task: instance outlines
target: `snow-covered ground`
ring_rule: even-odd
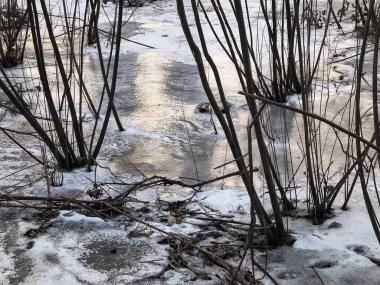
[[[182,32],[176,11],[175,1],[155,1],[135,11],[131,8],[125,9],[126,16],[133,15],[123,31],[131,40],[155,47],[154,49],[123,40],[116,104],[126,131],[119,132],[115,124],[111,124],[96,168],[91,173],[81,168],[65,174],[63,187],[51,187],[53,197],[89,199],[87,191],[93,189],[94,183],[105,184],[113,182],[116,176],[127,183],[141,180],[141,172],[148,176],[157,174],[176,179],[180,177],[205,180],[236,170],[232,163],[223,168],[213,169],[232,159],[222,130],[216,121],[217,135],[210,121],[210,114],[197,113],[197,106],[206,100],[193,58]],[[166,268],[174,250],[178,250],[182,246],[166,240],[164,235],[122,216],[105,220],[66,210],[59,211],[44,224],[42,232],[33,236],[33,231],[40,227],[42,218],[34,216],[34,211],[2,207],[0,213],[0,284],[220,284],[224,274],[223,270],[192,249],[182,249],[187,265]],[[359,188],[353,194],[347,211],[339,210],[343,197],[337,200],[333,217],[321,225],[315,225],[301,216],[306,206],[306,176],[301,172],[297,176],[296,186],[299,203],[299,217],[284,217],[289,232],[296,240],[293,245],[270,249],[267,253],[269,273],[281,284],[378,284],[380,280],[380,268],[373,261],[380,261],[380,247],[373,232]],[[212,218],[238,221],[240,229],[246,229],[249,222],[249,198],[239,178],[231,178],[205,187],[183,206],[171,208],[171,204],[190,198],[195,192],[178,186],[164,187],[152,187],[134,192],[131,196],[139,202],[127,202],[127,210],[162,230],[190,237],[236,265],[240,259],[238,250],[244,243],[239,230],[207,220]],[[46,181],[41,178],[45,171],[1,133],[0,138],[0,193],[43,196],[47,194]],[[316,111],[327,104],[326,117],[332,118],[349,99],[354,73],[355,59],[335,63],[328,78],[319,74],[321,80],[326,79],[335,86],[332,93],[322,92],[322,101],[316,103]],[[232,104],[231,112],[240,137],[246,140],[246,125],[249,114],[243,97],[237,94],[239,88],[233,68],[224,56],[216,41],[210,37],[210,49],[220,66],[228,101]],[[335,61],[355,54],[356,40],[335,30],[323,58],[323,64],[328,65],[333,54],[340,54]],[[295,159],[301,156],[298,144],[301,118],[287,111],[285,120],[289,123],[290,145]],[[333,158],[331,183],[336,183],[341,175],[344,161],[338,152]],[[20,125],[20,116],[8,114],[0,123],[2,127],[27,129],[26,124]],[[89,68],[84,76],[92,91],[96,92],[99,75],[97,68]],[[328,139],[334,133],[323,124],[321,133],[326,135],[325,154],[328,159],[333,149],[334,139]],[[128,189],[127,185],[112,185],[103,189],[113,196]],[[37,156],[41,154],[39,141],[25,141],[25,146]],[[371,107],[370,89],[363,88],[362,110]],[[90,65],[96,58],[96,49],[89,46],[86,50],[86,63]],[[268,199],[258,173],[256,183],[263,200]],[[264,253],[257,249],[255,259],[264,266],[266,262]],[[112,13],[115,4],[109,2],[102,6],[108,14]],[[344,127],[350,119],[340,113],[336,120],[342,119]],[[374,182],[369,183],[370,196],[375,199]],[[253,14],[257,13],[257,3],[251,2]],[[369,136],[371,128],[364,126],[364,136]],[[342,29],[347,32],[353,27],[348,22]],[[104,13],[100,24],[108,25]],[[291,104],[298,104],[295,96],[289,99]],[[263,284],[272,284],[268,278],[263,278]],[[280,150],[285,147],[281,142],[275,147]],[[242,268],[250,270],[248,262]],[[257,270],[257,279],[262,274]],[[273,114],[279,111],[273,108]]]

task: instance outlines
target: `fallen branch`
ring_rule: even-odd
[[[154,185],[159,186],[171,186],[176,185],[180,186],[184,188],[190,188],[199,191],[199,189],[208,184],[231,177],[240,175],[241,173],[238,171],[221,176],[205,181],[197,182],[199,183],[190,184],[177,180],[170,179],[162,176],[157,176],[155,175],[146,179],[136,183],[129,189],[124,193],[119,196],[123,197],[128,196],[129,194],[137,189]],[[126,185],[126,183],[120,182],[114,183],[108,183],[106,184]],[[252,170],[256,172],[256,169]]]
[[[37,196],[24,196],[0,195],[0,204],[1,206],[5,206],[2,202],[17,202],[21,203],[22,207],[26,207],[35,208],[35,206],[26,204],[22,201],[33,201],[45,203],[45,207],[40,207],[40,209],[47,209],[48,205],[50,210],[55,208],[62,209],[74,208],[73,205],[75,205],[77,209],[83,209],[103,218],[109,218],[112,216],[103,212],[106,209],[118,215],[123,215],[132,220],[146,226],[151,229],[161,233],[184,244],[184,246],[194,248],[200,252],[215,264],[228,271],[232,275],[235,271],[234,266],[227,262],[217,255],[193,243],[188,237],[165,231],[156,226],[150,224],[142,219],[136,217],[125,211],[124,207],[120,207],[120,204],[124,205],[125,201],[122,200],[110,201],[111,199],[98,201],[80,200],[62,197],[58,198],[52,198]],[[253,276],[247,272],[239,269],[236,281],[239,282],[234,284],[252,284]]]
[[[214,263],[228,271],[232,275],[235,270],[234,266],[233,266],[218,256],[211,252],[197,245],[192,243],[187,237],[172,233],[161,229],[156,226],[152,225],[145,221],[139,218],[135,217],[128,213],[126,213],[106,203],[105,203],[109,208],[114,210],[114,211],[150,228],[163,234],[167,236],[175,239],[183,243],[187,246],[193,248],[197,250],[203,254]],[[252,284],[252,276],[248,273],[242,270],[240,270],[237,275],[236,279],[239,283],[244,284]]]

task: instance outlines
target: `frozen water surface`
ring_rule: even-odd
[[[120,133],[113,121],[109,126],[106,140],[98,164],[110,167],[112,172],[127,179],[138,179],[141,172],[147,175],[162,175],[176,179],[180,177],[205,180],[235,170],[233,163],[219,169],[214,168],[232,159],[222,130],[215,117],[216,135],[208,113],[199,113],[197,108],[200,103],[207,101],[192,56],[182,32],[176,12],[175,1],[156,1],[147,6],[137,9],[123,31],[125,37],[155,47],[154,49],[123,41],[115,103],[126,131]],[[165,245],[156,243],[163,238],[159,233],[146,232],[146,237],[133,238],[137,225],[124,227],[117,221],[105,221],[61,210],[41,235],[31,238],[24,236],[27,231],[38,227],[31,212],[2,208],[0,214],[0,284],[219,284],[216,274],[221,270],[202,264],[202,269],[213,277],[209,281],[194,281],[194,272],[183,269],[166,271],[159,279],[143,279],[159,274],[166,264],[168,253]],[[369,257],[380,258],[380,249],[372,230],[360,192],[355,192],[347,212],[336,209],[336,217],[319,226],[311,225],[309,220],[286,218],[291,232],[297,240],[293,247],[283,247],[271,250],[268,254],[268,270],[280,284],[379,284],[380,269]],[[335,81],[335,89],[319,92],[317,85],[315,109],[345,126],[349,123],[348,113],[337,113],[349,100],[355,65],[354,59],[334,64],[330,75],[317,75],[321,79]],[[249,200],[239,178],[227,180],[222,191],[220,182],[206,188],[195,197],[212,213],[236,216],[243,221],[249,222]],[[15,184],[20,183],[27,185],[44,170],[2,135],[0,135],[1,178],[17,172],[1,181],[1,190],[11,194]],[[247,139],[246,127],[249,113],[243,97],[237,94],[239,87],[233,68],[207,29],[205,33],[210,39],[210,51],[219,65],[227,97],[239,137]],[[302,118],[290,112],[283,112],[274,107],[266,109],[273,119],[274,141],[272,147],[276,149],[279,164],[285,164],[285,149],[292,149],[296,165],[302,158],[298,144]],[[83,169],[64,174],[64,186],[52,189],[54,196],[83,197],[93,181],[109,181],[111,176],[109,170],[98,168],[96,172],[87,172]],[[175,187],[170,189],[161,188],[149,189],[136,193],[136,197],[153,205],[157,197],[173,202],[191,194],[186,190]],[[91,94],[100,94],[98,83],[101,79],[95,47],[87,47],[85,61],[88,67],[84,76]],[[324,159],[329,160],[334,147],[335,133],[322,123],[321,130],[325,144]],[[189,223],[171,225],[164,223],[159,226],[169,231],[188,234],[201,230]],[[344,164],[344,157],[338,151],[332,158],[331,173],[337,172],[335,183]],[[46,185],[42,181],[24,189],[22,194],[46,195]],[[1,122],[2,126],[26,129],[26,124],[20,125],[20,118],[14,115]],[[370,88],[363,87],[362,111],[371,108]],[[349,56],[353,51],[348,48],[355,43],[347,36],[339,47]],[[25,144],[35,155],[40,155],[39,142],[31,140]],[[372,129],[371,116],[363,127],[363,136],[368,138]],[[285,143],[279,134],[286,125],[291,140]],[[262,200],[268,199],[258,175],[255,184],[262,193]],[[299,173],[296,180],[301,186],[306,180],[305,174]],[[297,95],[289,98],[289,104],[297,107]],[[258,12],[258,4],[252,1],[252,15]],[[109,2],[104,7],[105,11],[112,12],[113,4]],[[264,19],[252,16],[258,27]],[[340,223],[340,228],[327,227],[333,222]],[[107,27],[107,21],[103,16],[100,26]],[[264,265],[265,259],[259,255],[256,259]],[[330,64],[327,55],[322,64]],[[109,51],[103,42],[106,56]],[[0,92],[0,100],[5,100],[4,95]],[[373,192],[373,181],[368,188]],[[300,198],[305,200],[305,194],[300,193]],[[262,283],[271,284],[267,278]],[[119,186],[116,191],[126,190]],[[345,29],[353,28],[346,24]],[[16,68],[14,74],[20,74]]]

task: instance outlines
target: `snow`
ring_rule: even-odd
[[[316,250],[334,249],[344,251],[348,250],[353,245],[361,241],[363,242],[365,246],[369,248],[369,253],[375,256],[380,256],[380,246],[373,232],[372,226],[363,205],[356,205],[356,207],[351,208],[347,211],[344,211],[336,209],[335,212],[336,217],[334,217],[321,225],[310,228],[312,236],[300,235],[294,245],[296,248],[300,248]],[[342,228],[327,228],[333,222],[341,223]],[[305,225],[303,225],[302,229],[305,229]]]
[[[2,284],[6,285],[10,284],[8,280],[8,278],[15,272],[13,271],[14,265],[14,257],[13,253],[7,253],[4,248],[5,238],[6,234],[4,233],[0,233],[0,246],[1,244],[0,251],[0,276],[1,276],[4,283]]]
[[[84,282],[88,282],[92,284],[100,284],[106,280],[107,275],[85,267],[78,260],[78,254],[81,250],[80,244],[78,244],[78,237],[66,234],[59,239],[60,243],[59,244],[54,236],[47,236],[36,238],[33,248],[28,251],[28,255],[34,262],[33,272],[25,280],[23,284],[57,284],[81,284]]]
[[[224,190],[216,189],[211,190],[202,192],[197,195],[197,199],[203,204],[207,205],[210,210],[210,214],[213,214],[213,209],[217,209],[216,213],[231,216],[233,213],[242,212],[246,214],[250,212],[250,207],[249,198],[246,192],[241,190],[231,189],[222,189]]]

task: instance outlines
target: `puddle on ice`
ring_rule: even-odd
[[[192,156],[194,156],[201,179],[206,179],[219,173],[212,170],[215,166],[223,163],[225,158],[226,144],[223,133],[216,121],[218,134],[216,135],[208,113],[202,114],[197,109],[198,104],[207,100],[200,82],[196,65],[173,61],[157,53],[147,52],[149,53],[129,53],[121,55],[116,103],[123,124],[126,129],[125,133],[116,134],[117,129],[110,129],[103,152],[105,159],[111,153],[115,154],[111,158],[115,171],[137,167],[148,176],[156,174],[174,177],[184,177],[197,178]],[[242,124],[237,127],[244,129],[248,112],[244,105],[243,98],[236,95],[231,97],[234,103],[231,111],[234,118]],[[89,73],[88,80],[94,80]],[[213,120],[217,121],[214,114]]]

